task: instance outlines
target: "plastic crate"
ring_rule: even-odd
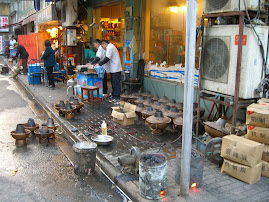
[[[41,84],[41,73],[40,76],[35,75],[34,77],[33,75],[31,76],[28,72],[28,83],[29,85],[34,84]]]
[[[28,73],[39,72],[43,71],[41,69],[41,65],[39,64],[28,64]]]
[[[59,71],[59,63],[56,63],[55,68],[54,66],[54,71]]]

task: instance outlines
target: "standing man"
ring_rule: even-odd
[[[24,47],[25,46],[20,45],[17,43],[15,43],[14,46],[17,50],[16,56],[14,57],[18,57],[18,55],[20,55],[20,59],[22,59],[22,64],[23,68],[22,72],[23,74],[27,74],[27,63],[29,54],[28,53]]]
[[[111,43],[105,40],[103,40],[101,44],[102,48],[106,51],[105,58],[96,64],[95,66],[103,66],[105,63],[108,69],[109,67],[111,77],[112,89],[112,93],[113,99],[120,99],[121,88],[120,83],[122,67],[120,58],[119,53],[116,47]]]
[[[94,65],[105,58],[105,51],[102,47],[101,45],[101,41],[99,39],[95,39],[97,40],[94,40],[93,45],[94,47],[97,51],[96,56],[91,63],[93,65]],[[103,64],[105,65],[101,65],[105,68],[105,72],[103,80],[103,92],[104,96],[106,96],[108,92],[107,83],[107,73],[111,73],[110,72],[108,68],[106,68],[106,64]]]
[[[14,36],[13,34],[9,42],[9,46],[10,50],[14,49],[14,45],[16,42],[15,38],[14,40]]]

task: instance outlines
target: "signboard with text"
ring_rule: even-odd
[[[4,51],[3,50],[3,43],[2,39],[3,39],[1,35],[0,37],[0,52]]]
[[[0,16],[0,32],[9,32],[9,27],[1,28],[2,27],[10,25],[9,24],[9,17],[7,16]]]

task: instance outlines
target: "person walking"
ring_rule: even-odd
[[[95,57],[91,63],[93,65],[94,65],[105,58],[105,51],[102,47],[101,45],[101,41],[99,39],[95,39],[97,40],[94,40],[93,45],[95,49],[97,49],[96,57]],[[107,73],[109,73],[109,69],[107,67],[106,69],[106,64],[101,65],[105,68],[105,72],[103,80],[103,93],[105,97],[108,93],[107,82]]]
[[[119,53],[116,47],[111,43],[105,40],[103,40],[101,44],[102,47],[105,51],[105,58],[96,64],[95,66],[101,66],[105,64],[110,71],[112,88],[112,97],[117,100],[120,99],[121,87],[120,81],[121,77],[122,67],[120,58]]]
[[[20,54],[20,59],[22,59],[22,64],[23,68],[22,70],[22,74],[25,74],[26,76],[27,72],[27,64],[29,55],[24,46],[20,45],[17,43],[15,43],[14,46],[15,49],[17,49],[16,55],[12,57],[18,57]],[[14,77],[17,76],[16,74]]]
[[[46,67],[49,83],[50,84],[46,87],[53,88],[55,87],[53,72],[54,67],[56,63],[55,58],[55,53],[53,49],[51,47],[51,42],[48,40],[47,39],[44,43],[44,44],[46,48],[42,56],[41,57],[42,60],[44,60],[44,67]]]

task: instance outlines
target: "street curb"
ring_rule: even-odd
[[[96,164],[101,168],[104,172],[113,182],[116,185],[133,201],[142,202],[151,201],[153,200],[148,200],[142,197],[140,194],[138,185],[131,181],[126,182],[119,178],[123,175],[121,171],[118,169],[110,162],[97,150]],[[73,145],[75,142],[82,141],[88,141],[90,140],[83,137],[84,136],[79,136],[75,133],[71,131],[72,127],[70,125],[64,118],[60,117],[50,104],[46,104],[44,100],[39,99],[32,91],[32,90],[27,87],[18,76],[17,80],[25,89],[36,101],[44,110],[47,114],[55,120],[63,130],[64,131],[64,135],[67,139],[69,143]]]

